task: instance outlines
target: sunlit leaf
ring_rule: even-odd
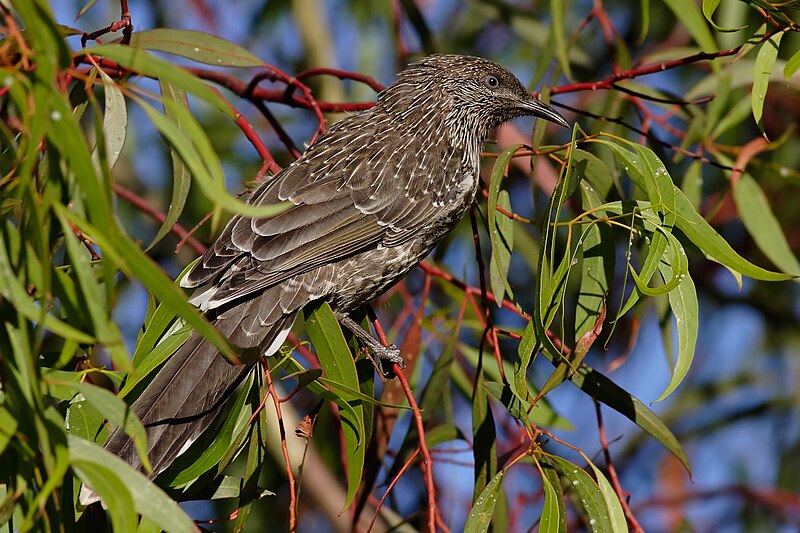
[[[477,498],[468,516],[464,529],[464,533],[483,533],[487,532],[491,523],[496,503],[501,493],[502,481],[507,471],[503,470],[492,478],[485,488]]]
[[[191,182],[191,173],[189,168],[176,150],[171,146],[170,153],[172,164],[172,173],[173,183],[172,194],[168,210],[160,227],[147,249],[152,249],[163,237],[167,235],[178,220],[182,212],[189,194]],[[160,80],[162,99],[171,101],[174,106],[181,106],[188,111],[189,107],[186,92],[174,86],[165,80]],[[175,122],[177,127],[181,129],[180,119],[172,110],[171,106],[165,105],[164,113],[167,118]]]
[[[746,26],[735,28],[726,28],[718,26],[713,19],[713,15],[717,8],[721,0],[703,0],[702,7],[703,14],[706,19],[717,31],[724,32],[735,32],[746,28]]]
[[[576,491],[583,507],[588,517],[589,526],[594,533],[620,533],[620,530],[616,530],[611,520],[611,515],[605,497],[595,481],[590,477],[586,471],[567,460],[554,455],[547,455],[548,460],[553,462],[571,484],[572,490]]]
[[[566,518],[566,507],[563,496],[560,480],[554,468],[551,467],[550,463],[541,463],[542,471],[542,487],[544,494],[544,503],[539,522],[539,533],[567,533]]]
[[[611,530],[616,533],[628,531],[627,522],[623,509],[618,496],[611,484],[601,470],[590,461],[589,464],[593,471],[599,488],[607,507],[609,511],[609,517],[611,524]]]
[[[194,523],[179,506],[142,474],[114,455],[95,444],[80,438],[68,435],[69,455],[71,463],[84,467],[86,463],[95,465],[107,472],[112,472],[127,489],[130,493],[137,513],[152,521],[167,532],[185,532],[194,530]]]
[[[60,382],[62,386],[71,387],[77,393],[81,394],[84,399],[106,419],[115,426],[122,427],[126,434],[130,436],[135,446],[144,467],[148,471],[152,471],[147,453],[147,441],[144,427],[138,417],[123,401],[108,390],[92,385],[75,381],[71,382]]]
[[[346,385],[355,391],[359,391],[359,380],[354,360],[340,327],[327,303],[323,303],[312,310],[304,311],[306,318],[306,328],[323,370],[327,376]],[[348,460],[347,468],[348,490],[344,507],[349,506],[356,494],[361,478],[365,457],[366,445],[362,440],[364,436],[364,417],[362,405],[354,405],[352,411],[341,410],[342,427]],[[352,413],[357,416],[352,419]]]
[[[130,46],[178,55],[192,60],[211,65],[230,67],[262,67],[266,64],[247,50],[229,41],[207,33],[191,30],[155,28],[151,30],[134,32],[131,38]]]
[[[564,72],[567,78],[572,79],[572,76],[569,59],[565,23],[565,17],[567,10],[566,3],[562,0],[550,0],[550,8],[552,19],[551,33],[555,46],[555,52],[561,68]]]
[[[105,96],[105,103],[102,129],[108,168],[112,170],[118,160],[124,146],[127,135],[128,118],[125,98],[120,88],[103,70],[98,70],[103,83]],[[97,157],[97,148],[92,156]]]
[[[689,32],[694,40],[698,43],[705,52],[715,52],[718,48],[715,40],[697,4],[694,0],[665,0],[665,3],[673,13],[683,24]]]
[[[135,531],[138,522],[133,498],[125,483],[114,471],[105,465],[94,462],[75,460],[72,465],[81,480],[92,488],[102,500],[108,510],[111,520],[113,531]]]
[[[693,360],[698,331],[699,319],[699,313],[697,296],[695,286],[690,275],[686,273],[676,288],[668,293],[669,302],[675,317],[678,343],[678,353],[671,379],[665,390],[656,401],[661,401],[674,391],[687,374]],[[672,272],[669,266],[663,263],[658,266],[664,278],[668,279]]]
[[[800,49],[792,55],[792,56],[786,63],[784,67],[783,74],[787,81],[795,74],[800,67]]]
[[[764,133],[764,127],[762,121],[764,103],[766,98],[768,86],[773,72],[773,67],[777,58],[781,39],[784,34],[782,31],[772,36],[761,44],[755,61],[753,75],[753,86],[751,94],[751,103],[753,116],[760,130]]]
[[[498,211],[498,207],[510,213],[510,201],[507,192],[501,191],[501,185],[508,163],[516,152],[523,145],[514,145],[504,150],[498,157],[493,167],[488,199],[488,221],[492,251],[490,266],[490,278],[491,286],[497,305],[501,306],[506,293],[512,293],[507,277],[511,254],[513,247],[513,221]]]
[[[752,237],[759,249],[777,266],[784,272],[795,275],[800,275],[800,263],[791,248],[764,192],[753,177],[748,173],[742,173],[733,188],[733,197],[740,217],[748,232]]]

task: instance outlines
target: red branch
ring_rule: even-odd
[[[116,183],[113,183],[113,188],[116,194],[130,203],[142,212],[150,216],[159,223],[163,223],[166,218],[165,214],[156,209],[146,200],[135,193],[127,189]],[[203,254],[207,247],[193,237],[180,225],[176,223],[170,228],[170,232],[182,239],[199,254]]]
[[[428,496],[427,520],[430,533],[436,533],[436,510],[435,487],[433,479],[432,464],[432,458],[426,442],[424,423],[422,419],[421,412],[416,402],[407,380],[399,365],[394,362],[392,369],[401,385],[412,410],[417,429],[420,447],[423,458],[421,467],[423,472]],[[377,318],[373,316],[372,322],[381,343],[385,346],[389,346],[385,333],[380,323]],[[371,311],[370,315],[375,315]]]
[[[289,527],[291,532],[296,531],[296,501],[295,482],[288,453],[285,428],[283,422],[280,401],[274,389],[270,371],[265,361],[261,361],[264,367],[264,373],[267,381],[269,393],[273,399],[273,403],[275,408],[280,432],[281,446],[286,468],[286,472],[289,483],[290,498],[289,513]]]
[[[375,512],[366,531],[369,533],[372,529],[385,500],[401,477],[407,470],[413,461],[420,452],[420,448],[417,448],[391,481],[380,500],[375,507]]]
[[[350,80],[359,82],[368,86],[377,92],[383,91],[384,86],[370,76],[364,75],[359,73],[329,68],[313,68],[302,71],[294,76],[296,79],[301,80],[314,76],[325,75],[332,76],[342,80]]]
[[[629,506],[628,502],[620,483],[615,469],[612,462],[605,433],[602,416],[601,405],[596,399],[594,400],[598,425],[599,437],[611,483],[632,529],[636,533],[644,533],[644,530],[638,522]]]
[[[712,53],[702,52],[682,58],[615,73],[603,80],[570,84],[551,88],[550,95],[573,92],[615,88],[615,84],[620,81],[631,79],[676,68],[694,63],[735,55],[741,50],[742,46]],[[764,35],[761,41],[767,40],[782,30],[775,30]]]

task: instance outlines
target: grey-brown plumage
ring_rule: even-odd
[[[255,190],[250,203],[267,205],[289,200],[295,207],[271,219],[232,218],[216,242],[181,282],[183,287],[197,289],[195,301],[229,340],[242,347],[258,347],[268,356],[279,349],[301,308],[312,301],[327,300],[340,318],[373,299],[414,268],[461,219],[478,190],[480,151],[488,135],[500,124],[520,115],[533,115],[567,126],[566,120],[550,108],[531,96],[513,74],[484,58],[436,54],[411,65],[380,95],[374,108],[344,118],[291,165]],[[164,367],[133,407],[148,429],[150,460],[157,475],[210,424],[219,404],[249,368],[230,366],[209,343],[194,334]],[[125,433],[116,430],[105,447],[139,468],[139,460]]]

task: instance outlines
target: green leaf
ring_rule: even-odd
[[[333,380],[341,383],[355,391],[359,391],[359,380],[354,360],[340,327],[329,305],[324,302],[312,309],[307,308],[303,311],[306,317],[306,329],[317,354],[323,371]],[[364,420],[363,405],[352,405],[352,411],[342,410],[340,414],[348,462],[347,467],[348,490],[344,509],[349,506],[356,494],[360,482],[364,464],[366,447],[362,439],[364,435]]]
[[[497,305],[501,306],[506,293],[511,294],[511,290],[507,280],[507,276],[513,244],[513,221],[497,211],[498,206],[510,213],[510,202],[507,191],[501,194],[501,185],[508,165],[513,156],[523,145],[517,144],[505,149],[498,157],[493,166],[487,203],[488,217],[488,223],[492,248],[492,254],[490,264],[490,274],[491,286]]]
[[[193,531],[195,527],[193,522],[175,502],[142,474],[117,457],[96,444],[68,434],[69,456],[71,464],[77,464],[84,468],[88,462],[112,473],[130,492],[136,512],[146,518],[150,520],[167,532],[180,532]]]
[[[614,529],[611,519],[609,508],[602,492],[596,483],[586,471],[569,461],[557,456],[547,454],[547,458],[554,463],[566,478],[570,481],[572,488],[576,491],[589,519],[589,524],[593,533],[619,533],[627,530],[626,526],[623,530]]]
[[[745,227],[762,253],[784,272],[800,276],[800,263],[789,245],[778,221],[770,207],[768,199],[754,178],[749,173],[742,173],[733,188],[733,197],[740,217]]]
[[[493,382],[485,382],[484,386],[490,394],[503,404],[510,415],[519,420],[527,420],[530,404],[522,400],[509,386],[505,386],[501,383]]]
[[[0,454],[2,454],[14,436],[17,429],[18,423],[12,414],[4,407],[0,405]]]
[[[661,401],[674,391],[682,381],[688,372],[694,356],[699,324],[699,313],[697,296],[695,286],[689,274],[687,272],[677,287],[668,293],[669,302],[675,317],[678,341],[678,355],[669,384],[656,401]],[[669,267],[663,263],[658,266],[666,280],[671,272]]]
[[[247,50],[236,44],[216,36],[201,31],[156,28],[152,30],[138,31],[133,34],[130,42],[131,46],[149,50],[159,51],[181,56],[199,62],[211,65],[230,67],[263,67],[267,64]]]
[[[526,415],[531,423],[541,426],[570,430],[575,429],[568,420],[557,414],[551,405],[544,398],[540,398]],[[479,356],[477,348],[461,343],[459,347],[459,352],[472,367],[477,367]],[[532,400],[537,390],[529,380],[522,380],[522,392],[518,389],[514,389],[516,382],[512,386],[512,392],[522,400],[524,393]],[[483,369],[485,378],[496,382],[503,381],[499,369],[494,365],[486,365]],[[458,383],[460,374],[459,365],[453,365],[451,374],[454,382]],[[511,375],[514,370],[511,363],[503,360],[503,371],[505,375]],[[470,395],[472,391],[471,382],[468,388]],[[528,400],[523,400],[528,404]]]
[[[250,427],[247,451],[236,517],[232,530],[236,533],[242,532],[252,508],[252,504],[259,499],[259,492],[258,483],[266,456],[267,424],[266,409],[261,409],[254,423]],[[251,392],[250,399],[253,410],[256,410],[261,398],[267,398],[268,390],[265,380],[262,380],[260,388]]]
[[[156,344],[168,331],[169,326],[175,321],[176,314],[171,307],[162,303],[155,306],[155,302],[152,294],[149,294],[154,311],[149,317],[146,317],[144,325],[144,333],[138,338],[132,361],[134,367],[138,367],[145,358],[149,357]],[[197,259],[186,266],[173,283],[178,288],[181,280],[199,259]]]
[[[746,28],[748,26],[744,26],[736,28],[726,28],[718,26],[713,20],[713,15],[717,8],[721,0],[703,0],[702,7],[703,14],[708,22],[718,31],[723,32],[735,32]]]
[[[85,400],[71,403],[68,408],[65,423],[69,433],[93,441],[104,441],[107,437],[109,433],[102,427],[106,419],[94,405]],[[52,385],[49,389],[53,389]],[[74,396],[74,389],[72,393]]]
[[[154,56],[142,48],[116,44],[109,44],[90,47],[81,50],[78,54],[91,54],[95,56],[102,56],[115,61],[125,67],[144,76],[159,80],[164,80],[209,104],[215,109],[233,119],[233,112],[220,95],[207,84],[184,69]]]
[[[428,381],[421,395],[418,405],[423,421],[427,421],[441,403],[444,393],[447,388],[452,366],[459,337],[460,329],[453,326],[451,332],[439,356],[436,360],[434,367],[429,376]]]
[[[598,486],[609,511],[609,515],[612,531],[616,533],[621,532],[628,531],[627,521],[620,500],[611,484],[601,470],[590,461],[589,463],[596,477]]]
[[[88,461],[76,460],[71,463],[73,468],[82,482],[92,487],[108,509],[111,520],[113,531],[135,531],[138,524],[133,497],[125,484],[116,472],[104,465]]]
[[[7,254],[7,242],[5,234],[0,231],[0,294],[13,304],[14,308],[28,320],[42,324],[45,328],[66,339],[71,339],[81,343],[92,344],[96,342],[92,336],[80,331],[43,310],[28,293],[16,275]],[[14,231],[9,220],[5,228]]]
[[[498,497],[501,495],[502,483],[506,470],[502,470],[494,476],[481,493],[476,500],[468,516],[464,529],[464,533],[483,533],[487,532],[491,523]]]
[[[638,399],[617,385],[607,377],[593,369],[584,363],[569,378],[571,382],[591,397],[605,404],[629,419],[659,442],[683,464],[687,471],[691,472],[686,455],[676,437],[658,417],[645,405]]]
[[[100,68],[99,73],[103,83],[105,95],[105,104],[102,129],[105,146],[105,155],[107,159],[107,165],[109,170],[113,168],[118,160],[124,146],[127,134],[128,118],[126,103],[124,96],[118,85]],[[95,149],[95,154],[95,158],[98,150]]]
[[[552,18],[551,34],[555,45],[555,54],[564,73],[568,79],[572,79],[572,75],[570,65],[566,38],[565,21],[565,17],[567,10],[564,0],[550,0],[550,10]]]
[[[152,259],[144,254],[138,246],[116,228],[110,228],[111,234],[103,232],[78,217],[62,206],[55,205],[54,209],[68,219],[86,234],[91,235],[103,251],[105,257],[109,258],[124,272],[133,278],[137,279],[198,332],[218,349],[223,356],[230,360],[237,360],[240,354],[216,328],[208,322],[198,309],[187,301],[184,294]]]
[[[225,189],[225,182],[221,165],[211,142],[205,133],[188,111],[179,105],[168,100],[163,100],[164,106],[178,118],[174,123],[141,99],[135,99],[143,109],[158,130],[181,157],[206,197],[216,205],[235,213],[255,218],[272,217],[286,210],[291,204],[287,202],[275,205],[255,205],[246,203],[230,195]]]
[[[650,14],[650,0],[641,0],[641,9],[642,25],[638,40],[639,43],[643,42],[647,36],[649,30]]]
[[[792,56],[786,63],[784,67],[783,74],[787,81],[800,69],[800,49],[792,55]]]
[[[542,479],[542,486],[544,494],[544,503],[541,516],[539,522],[539,533],[567,533],[566,518],[566,504],[565,506],[560,480],[556,472],[549,462],[540,463],[543,472]]]
[[[704,52],[713,52],[717,51],[717,45],[712,34],[699,9],[694,0],[665,0],[666,4],[677,18],[686,28],[692,37],[700,46]]]
[[[125,433],[131,437],[144,467],[148,472],[152,471],[147,452],[147,439],[144,427],[139,419],[130,407],[108,390],[92,385],[75,381],[61,381],[59,385],[72,388],[75,392],[82,395],[85,400],[115,426],[122,427]]]
[[[753,116],[761,132],[766,136],[762,121],[764,103],[774,64],[778,54],[781,39],[784,34],[783,32],[779,32],[761,43],[755,62],[753,73],[753,86],[751,94],[751,103]]]
[[[191,184],[191,172],[174,147],[170,147],[170,154],[172,162],[173,189],[170,204],[164,219],[156,235],[146,249],[151,249],[167,235],[178,220],[183,211],[189,192]],[[160,80],[162,99],[171,101],[174,106],[180,106],[189,111],[189,106],[186,92],[164,80]],[[175,123],[178,128],[182,130],[180,118],[173,113],[170,105],[164,105],[164,111],[167,118]]]
[[[120,391],[119,395],[122,399],[157,368],[183,344],[189,337],[192,332],[190,328],[185,328],[167,337],[160,342],[139,361],[136,366],[127,376],[124,387]]]
[[[684,193],[687,199],[696,210],[700,207],[702,200],[703,165],[701,161],[697,160],[691,163],[687,169],[681,184],[681,189]]]
[[[49,96],[52,109],[47,129],[48,149],[55,148],[68,165],[76,179],[83,197],[83,204],[88,212],[89,218],[92,222],[110,230],[116,227],[116,222],[112,216],[112,199],[110,184],[105,175],[98,173],[84,134],[76,118],[72,116],[72,108],[65,95],[58,92],[53,88]]]
[[[86,251],[80,244],[68,222],[60,216],[67,251],[72,271],[77,279],[81,292],[79,296],[79,300],[85,313],[90,317],[95,335],[100,343],[105,344],[115,365],[121,369],[126,371],[130,369],[130,357],[125,348],[119,328],[109,315],[108,310],[105,305],[105,296],[106,288],[101,285],[98,279],[96,269],[90,263],[90,258]],[[101,266],[109,268],[108,261],[102,260]]]
[[[473,498],[477,499],[482,494],[497,471],[497,459],[495,423],[486,392],[482,370],[483,364],[478,364],[472,396],[472,420],[473,442],[474,472],[475,478]]]
[[[187,500],[194,500],[198,501],[207,500],[230,499],[239,498],[241,494],[242,478],[233,476],[219,476],[211,483],[205,486],[200,490],[196,492],[191,492],[185,496]],[[275,496],[275,493],[265,489],[261,489],[256,494],[257,500],[267,496]]]
[[[663,235],[664,240],[659,240],[658,243],[665,241],[669,247],[663,255],[661,255],[660,260],[655,262],[656,268],[660,268],[666,260],[671,267],[671,276],[664,278],[665,284],[660,287],[649,287],[639,276],[633,268],[629,265],[630,270],[638,291],[644,295],[655,296],[665,294],[675,289],[688,274],[688,260],[682,246],[676,237],[671,233],[666,232],[662,226],[658,226],[659,234]],[[649,259],[657,254],[649,254],[647,259]],[[655,236],[651,239],[651,243],[656,242]]]
[[[693,207],[682,191],[675,186],[675,206],[677,217],[675,225],[683,234],[709,258],[731,269],[751,278],[764,281],[782,281],[792,279],[792,275],[769,271],[751,263],[738,254],[710,225]]]
[[[204,441],[201,446],[195,446],[177,458],[175,471],[171,468],[159,477],[159,481],[163,480],[172,487],[180,487],[196,479],[219,464],[233,443],[237,442],[237,436],[247,428],[247,423],[253,412],[246,403],[247,398],[252,387],[254,375],[251,373],[242,387],[236,393],[236,400],[222,419],[221,427],[215,427],[213,433],[213,440],[209,443]]]
[[[80,9],[75,18],[76,20],[80,18],[90,9],[96,4],[97,0],[90,0]]]
[[[584,231],[582,238],[582,265],[580,286],[575,313],[575,336],[577,340],[592,329],[605,304],[605,295],[610,289],[613,280],[616,255],[613,233],[609,225],[598,222],[592,222]],[[596,207],[587,197],[588,192],[583,185],[582,190],[584,194],[583,209],[588,210]]]
[[[512,220],[505,215],[495,216],[495,226],[490,226],[492,245],[492,252],[490,260],[490,285],[498,307],[501,307],[506,294],[513,299],[513,292],[507,278],[513,246],[514,225]],[[499,193],[497,205],[507,212],[511,212],[511,207],[508,192],[504,190]]]

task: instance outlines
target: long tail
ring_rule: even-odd
[[[187,341],[167,362],[132,407],[147,431],[148,454],[153,471],[150,477],[154,477],[164,470],[210,425],[220,409],[252,367],[230,365],[212,345],[194,332]],[[105,448],[141,471],[142,464],[132,440],[121,428],[117,428],[106,441]]]
[[[234,391],[254,365],[236,366],[231,364],[222,357],[214,346],[197,333],[193,333],[189,338],[166,363],[131,407],[146,429],[148,455],[153,471],[148,477],[152,479],[162,472],[206,430]],[[142,463],[132,440],[119,426],[112,433],[104,445],[105,449],[116,455],[138,470],[142,470]],[[273,345],[280,347],[296,316],[291,314],[264,328],[262,340],[265,349],[272,349]],[[83,488],[80,499],[83,506],[95,502],[99,498],[87,487]]]

